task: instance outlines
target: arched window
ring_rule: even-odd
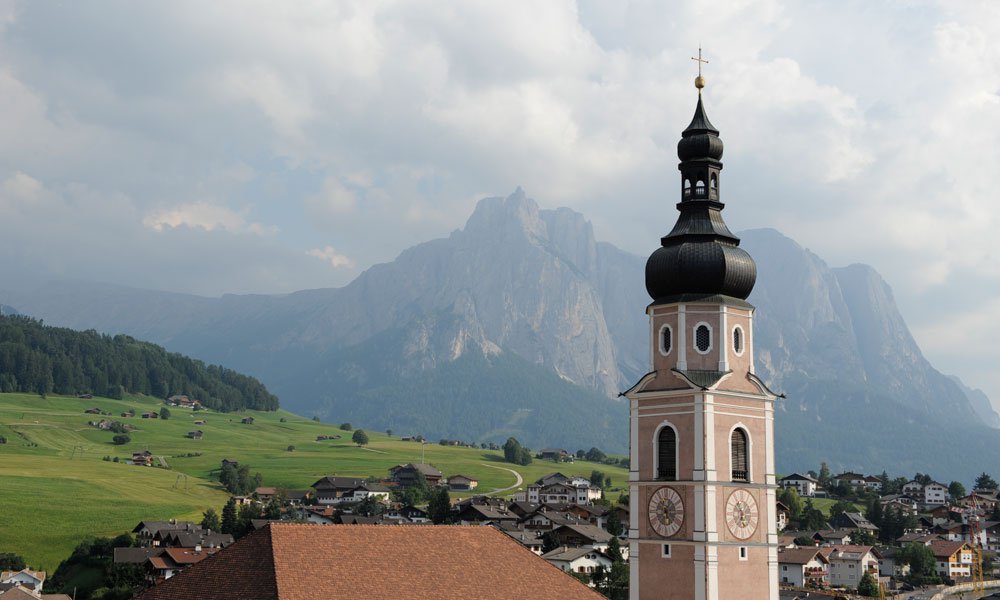
[[[686,196],[690,195],[691,191],[691,183],[689,179],[685,179],[683,184],[684,190],[684,195]]]
[[[695,187],[696,191],[696,195],[700,196],[704,195],[705,191],[705,183],[701,180],[697,180]]]
[[[661,428],[657,438],[657,469],[656,478],[659,480],[665,480],[672,481],[677,480],[677,444],[676,433],[673,427],[666,425]]]
[[[711,330],[707,324],[701,322],[695,329],[695,344],[696,350],[703,354],[708,352],[711,348]]]
[[[734,329],[732,335],[733,345],[733,349],[736,355],[742,355],[744,343],[743,336],[743,332],[742,327],[737,325]]]
[[[731,479],[734,481],[749,481],[749,456],[748,449],[749,443],[746,431],[738,427],[733,430],[730,441],[731,449]]]
[[[669,355],[672,349],[672,328],[666,324],[661,327],[660,334],[659,347],[660,353],[664,356]]]
[[[716,190],[718,186],[717,183],[717,177],[714,173],[711,175],[710,182],[710,187],[712,191]]]

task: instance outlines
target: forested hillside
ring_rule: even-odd
[[[102,335],[92,330],[81,332],[69,329],[45,326],[42,322],[25,317],[0,315],[0,392],[17,392],[69,394],[91,393],[120,399],[124,393],[144,394],[162,399],[174,394],[184,394],[199,400],[208,408],[223,411],[248,409],[261,410],[277,410],[279,401],[258,380],[226,368],[201,362],[125,335]]]

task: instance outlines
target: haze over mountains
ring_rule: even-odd
[[[568,209],[542,210],[519,189],[509,197],[482,199],[462,231],[405,250],[394,262],[374,266],[344,288],[309,290],[283,296],[228,296],[208,298],[72,281],[0,292],[0,301],[51,324],[132,335],[260,378],[291,411],[435,438],[500,441],[513,434],[531,446],[600,447],[613,452],[626,450],[627,406],[615,396],[648,370],[648,350],[643,271],[645,259],[597,241],[585,217]],[[825,459],[832,467],[904,474],[920,471],[968,481],[1000,458],[1000,432],[986,426],[1000,423],[987,398],[939,373],[924,359],[896,307],[891,290],[874,270],[862,264],[835,269],[775,230],[754,230],[740,234],[759,267],[758,282],[750,301],[759,308],[754,329],[758,372],[772,388],[788,394],[777,407],[776,443],[779,472],[815,468]],[[958,436],[978,450],[974,462],[953,446]],[[664,233],[672,220],[670,206],[663,206]]]

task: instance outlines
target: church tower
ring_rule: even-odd
[[[753,306],[746,301],[756,281],[756,264],[724,222],[721,179],[723,144],[706,114],[701,93],[705,80],[698,74],[698,100],[693,119],[679,141],[680,198],[677,221],[646,263],[646,288],[653,301],[646,310],[649,319],[651,370],[624,394],[630,402],[630,597],[642,600],[778,600],[777,548],[773,430],[774,403],[777,397],[753,372]]]

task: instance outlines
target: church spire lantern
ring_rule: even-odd
[[[701,93],[704,83],[700,71],[695,83],[699,90],[695,114],[678,143],[679,170],[681,174],[681,201],[676,205],[680,213],[672,231],[661,239],[661,247],[652,253],[646,264],[646,288],[655,303],[667,303],[715,296],[745,300],[752,291],[756,277],[756,266],[749,254],[738,246],[740,241],[727,227],[721,215],[724,205],[721,201],[721,178],[723,147],[718,131],[708,119]]]

